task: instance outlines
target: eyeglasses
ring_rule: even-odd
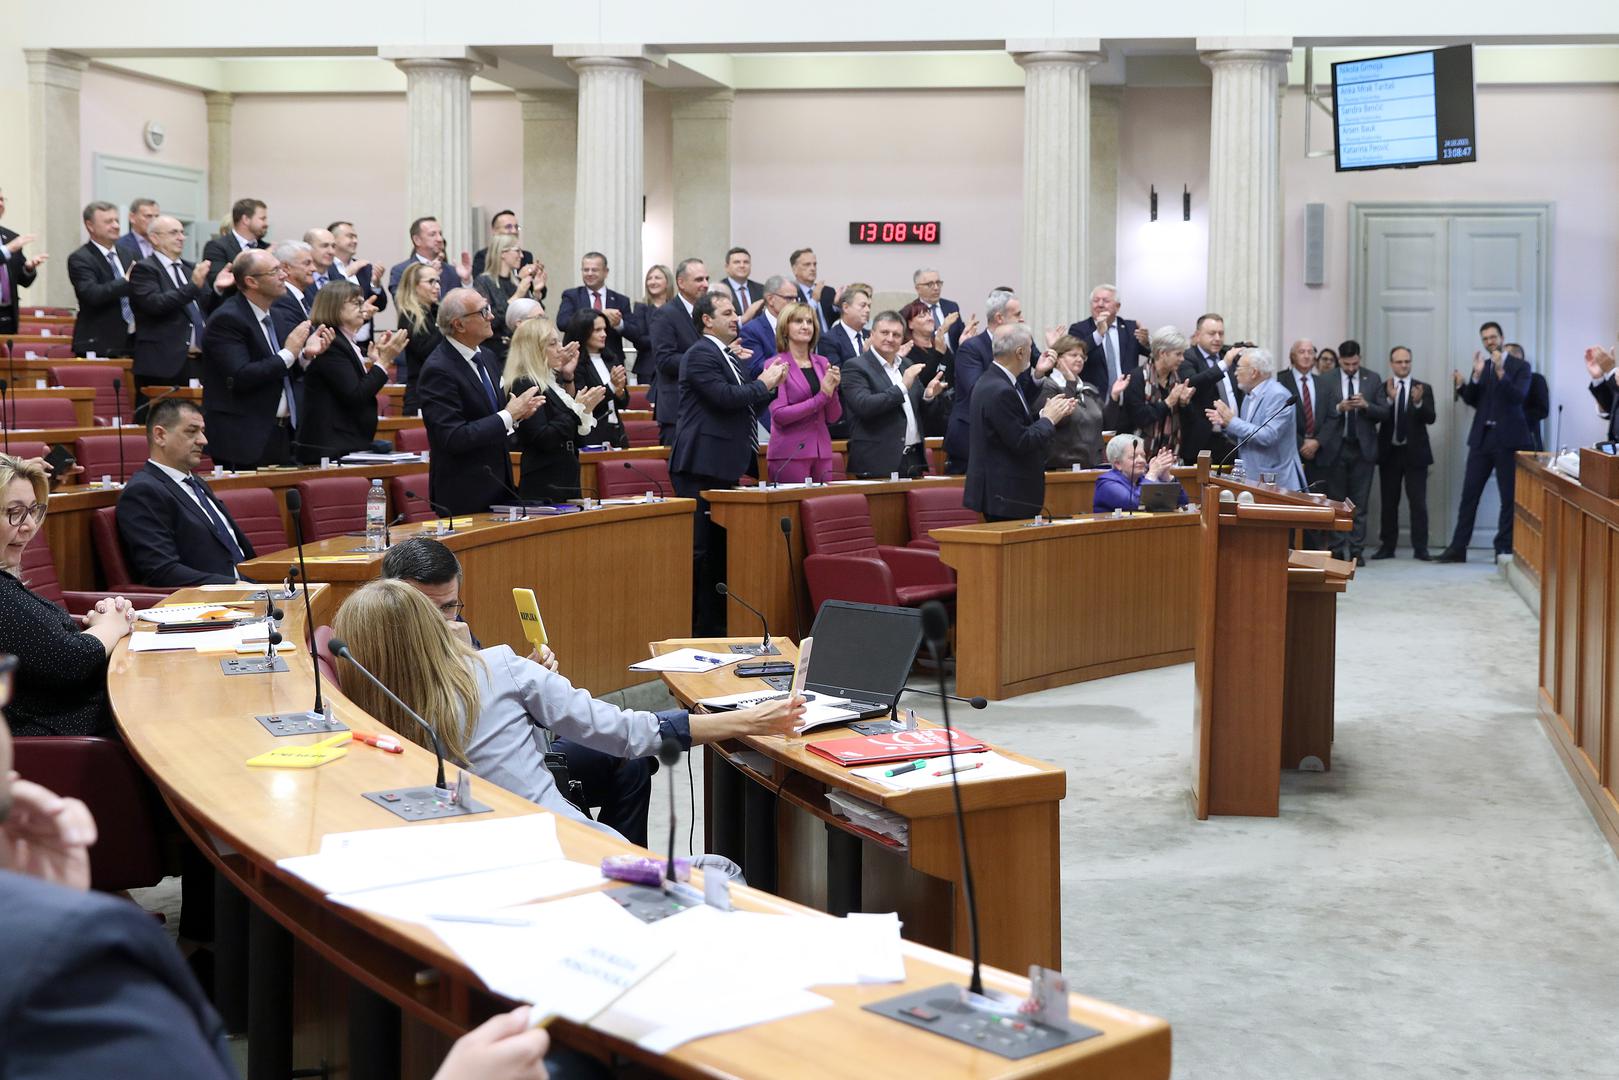
[[[438,605],[438,609],[441,614],[448,619],[455,619],[459,618],[464,609],[464,602],[457,600],[448,602]]]
[[[31,518],[35,524],[41,523],[46,513],[47,508],[44,504],[34,503],[27,506],[13,505],[5,507],[5,517],[9,524],[14,527],[22,525],[25,520]]]
[[[942,287],[942,279],[917,281],[916,288],[937,288]]]

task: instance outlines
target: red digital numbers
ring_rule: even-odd
[[[926,243],[933,243],[937,241],[938,229],[938,222],[923,222],[918,227],[918,239]]]
[[[938,222],[874,221],[850,222],[850,242],[861,244],[935,244],[939,242],[940,227]]]

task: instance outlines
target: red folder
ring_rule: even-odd
[[[838,764],[850,767],[929,758],[946,755],[951,751],[951,742],[956,753],[978,752],[987,749],[984,743],[958,730],[953,731],[953,740],[948,742],[944,728],[920,728],[916,730],[822,741],[810,744],[807,749]]]

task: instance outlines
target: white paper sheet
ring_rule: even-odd
[[[387,917],[427,924],[433,914],[486,914],[514,905],[525,904],[600,885],[605,882],[597,867],[564,859],[559,859],[328,896],[333,902]]]
[[[745,654],[735,654],[727,652],[683,648],[630,665],[631,670],[689,673],[700,673],[710,671],[751,658]]]
[[[129,651],[134,653],[176,651],[234,652],[242,645],[256,642],[262,645],[267,641],[268,628],[262,623],[254,623],[238,627],[234,626],[213,630],[160,634],[155,631],[130,634]]]
[[[951,757],[946,755],[926,759],[927,763],[923,768],[891,777],[884,775],[887,771],[906,763],[898,762],[852,769],[853,774],[894,790],[911,790],[949,785],[952,777],[934,775],[951,768]],[[976,753],[958,753],[954,755],[955,767],[961,769],[976,765],[978,766],[956,774],[962,784],[1024,775],[1038,771],[1035,767],[1007,758],[992,750]]]
[[[543,812],[511,818],[396,827],[324,835],[319,853],[280,860],[277,866],[306,880],[324,893],[350,893],[562,859],[554,815]]]

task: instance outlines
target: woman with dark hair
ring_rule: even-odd
[[[437,322],[441,269],[435,265],[412,261],[402,274],[395,298],[400,317],[400,327],[409,333],[403,356],[403,373],[396,373],[395,381],[402,381],[405,385],[403,411],[406,416],[419,413],[416,388],[421,371],[427,359],[443,341]]]
[[[573,315],[563,337],[563,346],[579,344],[579,359],[574,374],[574,393],[596,386],[603,387],[604,397],[594,410],[596,429],[594,442],[622,449],[628,447],[628,437],[617,410],[629,407],[627,373],[622,360],[605,351],[608,337],[608,323],[604,313],[584,308]]]
[[[917,381],[926,386],[942,368],[945,374],[945,386],[940,407],[927,410],[922,420],[925,436],[940,437],[944,434],[954,396],[953,381],[953,357],[947,347],[947,332],[941,331],[936,327],[932,309],[920,300],[914,300],[899,311],[906,327],[906,339],[912,345],[905,364],[923,363],[924,368]]]
[[[378,417],[376,396],[387,382],[388,365],[403,351],[409,339],[408,331],[398,330],[378,335],[369,353],[362,353],[353,336],[366,324],[374,310],[357,286],[343,279],[332,280],[316,295],[310,314],[311,329],[329,326],[335,331],[331,346],[311,362],[303,371],[302,413],[293,446],[295,459],[303,464],[316,464],[323,458],[338,459],[347,454],[372,448]]]

